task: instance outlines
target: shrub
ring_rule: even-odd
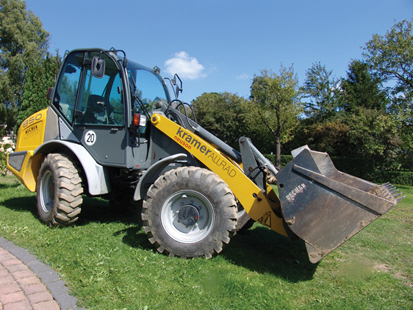
[[[363,158],[351,158],[335,157],[331,157],[332,160],[335,166],[338,170],[346,173],[352,175],[356,176],[360,178],[372,181],[375,177],[375,162],[373,159]]]
[[[413,186],[413,172],[399,171],[377,171],[376,170],[374,179],[376,183],[385,183],[389,182],[395,184]]]
[[[375,163],[373,159],[357,158],[330,157],[332,160],[335,166],[338,170],[361,178],[365,178],[370,179],[374,177]],[[281,167],[283,167],[289,163],[293,159],[292,155],[281,155]],[[265,154],[264,156],[270,160],[275,165],[275,154]]]
[[[292,155],[281,155],[281,167],[283,167],[289,163],[293,158]],[[268,159],[275,165],[276,154],[264,154],[264,156]]]
[[[15,147],[13,142],[7,137],[3,137],[2,141],[0,141],[0,175],[4,176],[7,172],[7,154],[13,152],[14,148]]]

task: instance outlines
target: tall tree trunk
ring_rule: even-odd
[[[278,169],[281,169],[281,147],[280,136],[276,136],[276,159],[275,164]]]

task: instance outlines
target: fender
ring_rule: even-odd
[[[145,189],[143,185],[147,182],[154,181],[158,177],[162,170],[170,164],[178,161],[179,160],[186,159],[187,155],[183,153],[178,154],[169,156],[160,160],[150,167],[145,174],[141,177],[135,190],[134,197],[133,199],[136,201],[141,200],[146,194],[147,189]]]
[[[89,153],[82,145],[67,141],[56,140],[52,140],[44,143],[34,150],[34,156],[42,153],[46,154],[51,152],[58,147],[63,146],[71,150],[71,151],[77,158],[81,165],[86,176],[88,186],[89,194],[93,196],[106,194],[110,192],[110,188],[109,175],[106,167],[104,167],[97,163]]]

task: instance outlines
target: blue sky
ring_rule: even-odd
[[[364,45],[375,33],[383,35],[397,22],[413,18],[413,0],[318,0],[275,0],[271,1],[213,0],[205,1],[165,0],[98,0],[26,0],[27,8],[40,18],[44,29],[51,34],[50,52],[58,50],[62,56],[66,50],[84,47],[95,47],[123,49],[128,58],[149,67],[158,66],[163,76],[172,77],[174,72],[178,72],[183,80],[183,92],[179,99],[189,102],[205,92],[230,92],[248,98],[253,77],[265,69],[279,70],[281,64],[286,67],[293,65],[301,86],[305,80],[305,72],[318,60],[337,77],[344,77],[351,59],[361,59]]]

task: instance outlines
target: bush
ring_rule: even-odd
[[[373,159],[357,158],[330,157],[332,160],[336,168],[340,171],[362,178],[371,179],[374,177],[375,167],[375,163]],[[283,167],[289,163],[293,159],[292,155],[281,155],[281,167]],[[275,154],[265,154],[264,156],[270,160],[275,165]]]
[[[293,158],[292,155],[281,155],[281,167],[283,167],[289,163]],[[275,165],[276,155],[274,154],[264,154],[264,156],[268,159]]]
[[[335,166],[338,170],[346,173],[352,175],[356,176],[360,178],[372,181],[375,177],[375,162],[373,159],[363,158],[353,158],[335,157],[331,157],[332,160]]]
[[[6,176],[7,168],[7,154],[13,152],[14,148],[14,144],[8,137],[4,137],[0,142],[0,175],[4,176],[5,174]]]
[[[389,182],[395,184],[413,186],[413,172],[397,171],[383,171],[375,169],[375,162],[373,159],[361,158],[354,158],[332,157],[332,160],[337,170],[375,183],[385,183]],[[290,155],[281,155],[281,166],[283,167],[290,162],[294,158]],[[275,161],[275,154],[265,154],[264,156],[270,160],[274,165]]]
[[[389,182],[393,184],[395,184],[413,186],[413,172],[399,171],[377,171],[376,170],[374,179],[376,183],[385,183]]]

